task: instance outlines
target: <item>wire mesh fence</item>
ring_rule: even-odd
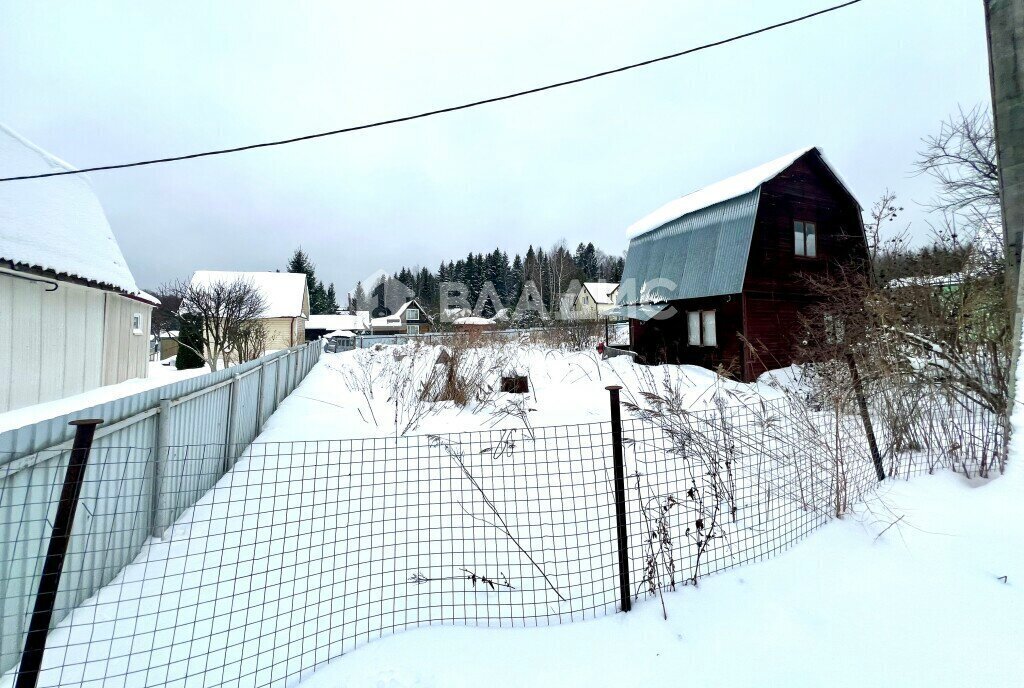
[[[533,626],[581,620],[615,612],[620,605],[611,425],[598,424],[335,441],[256,444],[246,447],[186,445],[160,449],[175,490],[158,496],[176,518],[161,536],[139,542],[135,523],[151,514],[146,470],[153,464],[146,449],[98,447],[89,460],[65,569],[90,574],[65,577],[60,593],[39,679],[40,686],[280,686],[293,684],[326,662],[372,639],[406,628],[428,625]],[[782,401],[634,418],[622,422],[629,574],[633,598],[662,593],[718,571],[773,556],[861,498],[877,481],[863,429],[855,415],[801,410]],[[52,485],[6,486],[0,496],[1,565],[38,579],[46,541],[22,536],[25,514],[54,513]],[[33,599],[5,589],[0,648],[20,650]],[[968,442],[998,442],[998,423],[978,412],[964,440],[941,459],[938,437],[933,443],[936,465],[958,466]],[[111,566],[127,550],[135,552],[128,567]],[[59,483],[63,475],[57,460],[48,479]],[[195,502],[195,487],[213,485]],[[17,670],[8,661],[6,683]]]

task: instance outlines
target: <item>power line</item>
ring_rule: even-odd
[[[512,93],[410,115],[328,131],[271,141],[168,157],[125,163],[96,166],[37,174],[0,178],[0,182],[35,179],[145,166],[234,153],[289,144],[348,133],[425,118],[516,98],[584,82],[670,60],[737,41],[833,12],[859,3],[864,0],[849,0],[840,4],[723,39],[677,52],[567,80]]]

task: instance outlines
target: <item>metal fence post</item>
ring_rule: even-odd
[[[278,355],[274,360],[274,366],[275,370],[274,377],[274,400],[271,412],[272,413],[276,410],[280,403],[280,388],[281,384],[280,380],[281,374],[281,364],[280,364],[282,356]]]
[[[228,472],[231,468],[231,448],[234,437],[236,409],[237,409],[239,390],[239,375],[236,373],[231,376],[231,381],[228,386],[229,392],[224,442],[223,461],[224,473]]]
[[[630,582],[625,494],[625,483],[620,406],[619,398],[622,387],[617,385],[611,385],[606,387],[610,395],[611,419],[611,427],[614,467],[614,483],[616,522],[621,610],[626,613],[631,610]]]
[[[69,423],[77,429],[73,444],[39,584],[35,603],[22,655],[15,688],[36,688],[48,632],[57,596],[65,558],[70,540],[75,515],[96,426],[104,421],[97,419],[82,419]]]
[[[859,407],[877,477],[880,482],[885,480],[885,471],[877,444],[870,417],[862,382],[852,353],[847,352],[846,357],[851,376],[855,394]]]
[[[257,401],[256,406],[255,423],[254,438],[259,435],[262,425],[264,391],[265,371],[265,363],[261,363],[259,367],[258,380]]]
[[[161,538],[168,524],[164,522],[169,511],[165,503],[168,487],[165,483],[168,475],[168,467],[170,447],[170,419],[172,404],[172,399],[161,399],[159,403],[159,412],[157,416],[157,429],[153,460],[153,477],[150,528],[152,536]]]

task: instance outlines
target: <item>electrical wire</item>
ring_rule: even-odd
[[[396,124],[458,111],[521,97],[580,83],[674,59],[705,50],[734,42],[840,10],[859,3],[864,0],[849,0],[840,4],[723,39],[673,53],[602,71],[521,91],[405,116],[332,130],[283,139],[168,157],[116,164],[94,166],[36,174],[0,178],[0,182],[36,179],[153,165],[284,145]]]

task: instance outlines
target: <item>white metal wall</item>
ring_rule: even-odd
[[[146,378],[148,373],[148,336],[150,331],[151,307],[138,301],[108,292],[106,296],[103,322],[103,340],[102,385],[114,384],[133,378]],[[141,325],[137,331],[131,326],[134,314],[141,315]]]
[[[58,290],[48,292],[46,283],[25,281],[0,270],[0,412],[76,394],[98,387],[102,384],[102,355],[104,332],[105,295],[103,291],[60,282]]]
[[[255,439],[264,423],[319,359],[321,342],[312,342],[237,366],[154,389],[0,434],[0,674],[16,664],[21,652],[66,468],[73,431],[68,422],[83,418],[102,418],[105,422],[98,429],[79,504],[53,620],[54,624],[109,581],[140,553],[148,536],[157,535],[208,491],[232,465],[241,450]],[[223,451],[210,451],[212,445],[223,445]],[[197,446],[206,447],[200,454],[191,449]]]

